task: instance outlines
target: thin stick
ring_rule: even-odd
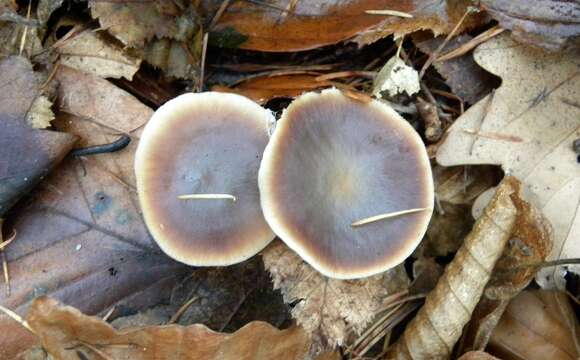
[[[179,195],[177,198],[181,200],[198,200],[219,199],[224,199],[231,200],[234,202],[238,200],[235,196],[228,194],[186,194],[184,195]]]
[[[1,305],[0,306],[0,311],[4,313],[11,318],[22,325],[24,327],[32,333],[35,334],[35,332],[25,320],[19,315],[13,311]]]
[[[196,297],[193,297],[181,306],[178,310],[171,318],[168,323],[170,324],[174,324],[175,323],[180,319],[183,314],[195,301],[200,299],[200,297],[198,296],[194,296]]]
[[[14,231],[13,235],[8,239],[3,242],[0,242],[0,251],[3,251],[9,244],[15,240],[17,233],[18,232]],[[1,237],[0,239],[1,241]]]
[[[506,31],[498,25],[492,28],[491,28],[457,48],[442,55],[435,60],[435,62],[440,62],[452,59],[463,55],[470,51],[476,47],[480,44]]]
[[[199,92],[203,91],[204,80],[205,74],[205,67],[208,43],[209,33],[205,33],[203,37],[202,46],[202,53],[200,71],[200,76],[199,80],[198,89]]]
[[[21,37],[21,42],[19,52],[19,56],[21,56],[23,52],[25,46],[27,35],[29,25],[27,24],[26,23],[24,30],[22,38]],[[32,2],[33,1],[29,0],[29,3],[27,13],[27,21],[31,20],[30,19],[31,13],[31,6]]]
[[[428,59],[424,64],[419,73],[419,79],[422,79],[426,71],[444,48],[459,29],[462,24],[468,15],[474,11],[472,8],[468,7],[462,17],[440,45],[434,52],[430,54]]]
[[[229,5],[230,4],[230,0],[223,0],[219,8],[211,22],[208,28],[208,31],[211,31],[219,21],[225,11]]]
[[[356,221],[351,224],[352,227],[357,227],[378,221],[391,218],[409,214],[430,210],[430,208],[413,208],[415,209],[410,209],[399,211],[382,214],[373,216]]]
[[[400,11],[392,10],[366,10],[365,13],[368,14],[374,15],[395,16],[405,18],[413,18],[412,14]]]

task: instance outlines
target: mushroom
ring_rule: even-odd
[[[265,151],[259,173],[259,184],[262,208],[266,219],[273,231],[292,249],[317,270],[328,277],[343,279],[361,278],[382,272],[400,263],[410,255],[423,237],[432,214],[434,190],[430,164],[424,144],[411,125],[388,106],[378,101],[362,102],[351,99],[334,88],[320,93],[308,93],[298,98],[285,110]]]
[[[257,177],[263,151],[269,139],[269,129],[274,120],[271,113],[245,97],[233,94],[207,92],[185,94],[169,101],[157,110],[145,127],[136,153],[135,166],[138,194],[145,222],[151,234],[163,251],[171,257],[186,264],[198,266],[222,266],[240,262],[254,255],[262,249],[273,239],[274,235],[264,219],[260,204]]]

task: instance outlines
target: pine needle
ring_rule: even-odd
[[[425,211],[431,208],[413,208],[415,209],[410,209],[393,212],[387,213],[382,214],[373,216],[356,221],[351,224],[352,227],[357,227],[378,221],[396,217],[409,214]]]

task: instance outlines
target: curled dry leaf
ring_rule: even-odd
[[[51,355],[61,360],[95,359],[128,359],[141,360],[154,359],[211,360],[215,359],[232,360],[261,360],[279,359],[290,360],[303,360],[308,349],[308,338],[302,328],[294,327],[284,330],[279,330],[264,322],[252,322],[232,334],[218,333],[202,325],[193,325],[186,327],[176,325],[154,326],[121,330],[116,330],[100,318],[87,316],[71,306],[65,306],[54,300],[44,296],[33,301],[26,320],[41,340],[43,348]]]
[[[70,114],[60,113],[54,123],[56,128],[79,136],[81,146],[109,143],[118,138],[118,131],[134,135],[131,144],[122,151],[84,159],[69,158],[64,160],[54,175],[46,178],[37,192],[30,194],[32,200],[24,206],[13,209],[7,219],[18,232],[17,238],[6,250],[10,270],[12,289],[10,297],[4,291],[0,291],[0,304],[19,313],[26,311],[33,297],[46,294],[75,306],[90,314],[97,314],[119,304],[132,312],[158,302],[168,297],[177,278],[183,276],[187,269],[163,255],[150,237],[142,220],[134,187],[133,159],[138,140],[138,133],[132,131],[146,123],[153,111],[108,81],[61,65],[55,76],[59,83],[59,107]],[[19,352],[33,345],[36,340],[21,326],[5,316],[0,316],[0,358],[5,359],[15,358]]]
[[[577,359],[580,355],[580,327],[576,316],[568,301],[566,294],[557,292],[541,291],[524,291],[510,302],[498,325],[493,332],[487,351],[505,360],[520,359],[538,360],[542,359],[561,360],[568,360]]]
[[[255,77],[248,80],[244,81],[232,88],[224,86],[215,86],[211,89],[215,91],[236,93],[247,97],[255,101],[260,104],[264,104],[273,99],[278,98],[293,98],[298,96],[307,91],[325,88],[332,86],[330,82],[317,80],[318,74],[300,73],[285,75],[267,75]]]
[[[554,227],[554,247],[548,259],[580,257],[580,242],[575,241],[580,235],[580,171],[572,145],[573,141],[580,137],[580,107],[572,106],[570,102],[580,102],[580,58],[569,54],[552,54],[518,44],[505,33],[477,47],[474,56],[476,61],[486,69],[502,77],[503,81],[491,100],[487,97],[474,105],[453,124],[437,154],[437,162],[446,166],[465,164],[501,164],[506,173],[515,175],[523,181],[525,191],[531,192],[530,202],[541,210]],[[559,268],[540,271],[538,279],[543,286],[562,285],[564,272]]]
[[[580,5],[577,1],[557,0],[535,0],[532,7],[528,0],[482,0],[481,5],[502,27],[512,31],[512,36],[517,40],[530,45],[539,46],[552,51],[564,49],[568,47],[580,47]]]
[[[514,193],[512,200],[517,210],[517,216],[513,231],[501,258],[497,262],[494,272],[487,286],[483,297],[474,312],[471,320],[464,332],[459,351],[464,352],[470,350],[483,350],[487,345],[492,333],[510,300],[523,290],[532,280],[537,272],[536,268],[532,267],[517,269],[517,267],[527,264],[538,263],[544,261],[551,249],[552,243],[552,235],[551,226],[539,210]]]
[[[263,251],[263,258],[266,269],[271,273],[275,288],[280,289],[286,303],[296,303],[292,310],[292,315],[312,338],[313,342],[311,351],[315,353],[344,344],[349,334],[349,328],[359,333],[372,321],[384,298],[388,295],[404,289],[408,286],[408,279],[404,269],[400,266],[382,274],[359,280],[337,280],[324,277],[305,262],[296,254],[278,240]]]
[[[91,29],[83,29],[79,24],[77,24],[61,41],[57,41],[53,46],[57,53],[60,54],[60,63],[64,65],[102,77],[107,78],[124,78],[131,80],[139,68],[141,60],[124,52],[120,47],[107,40],[101,35]],[[64,25],[69,26],[74,24],[61,22],[60,26]],[[58,26],[55,31],[59,30]]]
[[[403,335],[393,347],[389,358],[404,359],[443,359],[449,357],[454,347],[479,300],[490,277],[491,273],[505,246],[516,220],[516,209],[510,196],[518,191],[518,181],[512,177],[506,177],[499,186],[493,199],[482,217],[476,223],[472,231],[466,238],[463,245],[458,251],[454,259],[447,267],[436,287],[428,296],[423,307],[407,327]]]
[[[212,32],[210,37],[235,38],[234,45],[245,49],[275,52],[297,51],[311,49],[354,38],[361,45],[370,43],[394,33],[400,35],[422,29],[428,29],[438,34],[449,32],[465,11],[469,1],[455,1],[450,3],[430,0],[419,2],[407,0],[403,1],[389,0],[361,0],[333,1],[323,0],[297,1],[291,12],[286,11],[289,3],[287,0],[274,0],[267,3],[246,1],[232,2]],[[367,14],[366,10],[385,10],[395,10],[412,14],[413,18]],[[210,10],[217,11],[217,6]]]

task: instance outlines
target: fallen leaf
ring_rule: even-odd
[[[469,1],[444,2],[431,0],[418,3],[408,0],[403,1],[385,0],[366,0],[330,1],[326,0],[298,1],[292,12],[286,12],[288,0],[275,0],[265,4],[247,1],[231,3],[210,34],[210,38],[215,37],[233,39],[232,43],[222,40],[227,45],[234,45],[244,49],[275,52],[301,51],[332,44],[353,38],[360,45],[367,44],[394,33],[399,35],[427,28],[437,34],[445,33],[451,30],[464,13]],[[413,18],[367,14],[366,10],[382,10],[384,9],[395,10],[412,14]],[[214,13],[219,3],[207,12]]]
[[[459,353],[471,350],[483,350],[487,345],[492,333],[505,310],[510,300],[526,288],[535,276],[537,269],[532,267],[517,269],[517,267],[527,264],[539,263],[545,260],[552,246],[552,235],[551,226],[538,210],[520,197],[513,194],[512,200],[517,210],[516,222],[508,243],[496,265],[493,273],[487,285],[483,296],[476,308],[469,323],[464,330]]]
[[[475,103],[491,92],[493,88],[498,82],[495,77],[482,68],[475,62],[471,53],[449,60],[433,62],[434,67],[445,80],[454,93],[470,104]],[[419,39],[414,42],[421,51],[429,55],[433,54],[444,40],[442,36],[437,38]],[[446,52],[454,50],[458,48],[473,38],[469,35],[463,34],[451,39],[443,49]]]
[[[402,336],[391,349],[389,358],[405,359],[448,358],[461,335],[464,326],[469,320],[482,294],[497,260],[501,255],[515,222],[517,211],[510,196],[519,192],[519,183],[514,177],[506,177],[499,186],[494,197],[482,217],[477,222],[450,264],[446,268],[436,287],[427,297],[423,306],[406,328]]]
[[[198,26],[196,13],[192,6],[187,6],[187,1],[179,0],[172,2],[157,0],[142,2],[108,2],[96,0],[90,0],[89,5],[92,16],[100,21],[101,26],[126,45],[132,47],[142,47],[148,41],[155,37],[160,38],[169,38],[181,41],[186,41],[194,36]]]
[[[129,147],[117,153],[98,155],[84,160],[67,158],[54,174],[45,180],[38,191],[31,194],[28,202],[14,209],[7,219],[17,231],[17,238],[6,250],[11,273],[12,291],[10,296],[0,292],[0,304],[20,313],[25,311],[34,297],[45,293],[73,305],[90,314],[99,314],[115,304],[134,311],[168,298],[176,279],[188,272],[187,268],[164,256],[150,237],[142,220],[134,187],[133,159],[138,140],[138,133],[132,132],[133,140]],[[152,110],[106,80],[60,65],[54,77],[59,83],[59,108],[67,113],[59,113],[54,123],[56,128],[79,136],[81,146],[107,143],[116,139],[119,132],[129,133],[144,124],[152,114]],[[34,338],[18,324],[4,316],[0,316],[0,358],[10,359],[35,343]]]
[[[580,243],[573,240],[580,237],[580,187],[580,170],[571,143],[580,136],[580,108],[568,105],[565,100],[578,101],[580,94],[577,90],[580,86],[580,59],[571,55],[551,54],[516,43],[508,35],[503,34],[477,47],[474,58],[484,68],[503,78],[502,86],[497,89],[491,101],[487,97],[474,105],[452,125],[443,144],[439,148],[437,160],[441,165],[450,166],[464,164],[494,164],[501,165],[506,174],[514,175],[523,181],[526,191],[531,191],[531,203],[539,208],[552,224],[554,229],[554,247],[548,259],[580,257]],[[545,287],[562,286],[565,273],[562,268],[541,270],[537,279]],[[510,136],[518,136],[523,141],[511,141]],[[500,137],[489,137],[490,132],[504,135]],[[579,267],[569,266],[570,271],[578,271]]]
[[[359,280],[339,280],[327,278],[321,275],[281,242],[276,241],[261,252],[266,269],[271,273],[275,289],[280,289],[286,303],[295,304],[292,309],[291,314],[304,329],[313,341],[311,352],[318,353],[327,349],[332,349],[345,343],[350,330],[359,333],[373,320],[385,297],[390,294],[405,289],[408,285],[408,278],[402,265],[382,274]]]
[[[28,123],[31,127],[39,129],[42,128],[47,128],[51,126],[51,121],[55,119],[55,115],[51,109],[53,103],[45,96],[40,94],[33,102],[31,106],[26,115],[26,119]]]
[[[217,333],[202,325],[193,325],[186,327],[175,325],[146,327],[122,330],[116,330],[100,318],[87,316],[71,306],[65,306],[54,300],[44,296],[34,300],[28,313],[27,321],[40,339],[47,352],[58,359],[67,360],[78,360],[80,351],[88,359],[100,359],[104,358],[145,360],[146,359],[221,359],[226,360],[243,359],[268,360],[273,359],[302,360],[308,350],[308,338],[303,330],[297,326],[284,330],[279,330],[264,322],[252,322],[232,334]]]
[[[417,71],[410,66],[406,65],[404,61],[396,55],[389,60],[387,62],[379,72],[374,81],[372,94],[375,96],[379,96],[383,91],[387,93],[389,97],[393,97],[404,92],[410,96],[416,93],[420,90],[419,75]]]
[[[236,93],[247,97],[255,101],[260,104],[264,104],[273,99],[278,98],[294,98],[307,91],[326,88],[333,86],[330,82],[317,80],[318,74],[298,73],[287,75],[270,75],[258,76],[242,82],[234,87],[218,86],[212,87],[212,91],[229,92]]]
[[[446,202],[458,205],[471,205],[482,193],[496,184],[494,166],[463,166],[447,167],[434,165],[433,171],[437,197],[439,201]]]
[[[525,291],[511,301],[499,323],[492,335],[487,351],[505,360],[520,359],[538,360],[542,359],[561,360],[568,360],[577,359],[580,354],[580,328],[576,316],[569,303],[565,293],[542,291]]]
[[[46,24],[53,12],[59,8],[60,8],[64,0],[43,0],[38,2],[37,9],[36,11],[38,19],[42,24]]]
[[[68,134],[51,131],[35,130],[31,126],[39,125],[35,119],[44,121],[53,114],[50,110],[46,111],[49,103],[41,93],[40,86],[44,79],[42,75],[34,72],[29,61],[21,57],[9,57],[0,61],[0,87],[1,91],[0,100],[0,150],[2,155],[0,159],[0,218],[23,196],[29,193],[34,186],[48,174],[50,170],[56,166],[74,145],[76,137]],[[41,110],[45,115],[41,116]]]
[[[130,2],[107,2],[96,0],[90,0],[89,5],[92,16],[100,22],[101,26],[128,47],[136,48],[135,51],[141,55],[145,61],[162,70],[170,77],[198,80],[202,46],[202,33],[200,19],[194,4],[185,0],[167,1],[161,0]]]
[[[143,57],[144,60],[155,67],[162,70],[168,77],[194,80],[199,77],[199,66],[202,54],[202,38],[203,34],[200,29],[193,38],[184,42],[166,38],[159,39],[155,39],[147,44],[144,50]]]
[[[131,80],[140,67],[141,60],[133,56],[127,54],[118,46],[108,41],[97,32],[88,29],[84,29],[79,23],[71,22],[62,22],[56,27],[56,31],[63,26],[74,26],[61,40],[56,42],[53,47],[60,56],[60,63],[69,67],[99,76],[105,78],[124,78]]]
[[[555,0],[544,0],[534,1],[533,6],[526,0],[482,0],[481,5],[502,27],[512,31],[512,35],[516,40],[530,45],[539,46],[549,50],[554,51],[580,46],[580,5],[577,1]]]

